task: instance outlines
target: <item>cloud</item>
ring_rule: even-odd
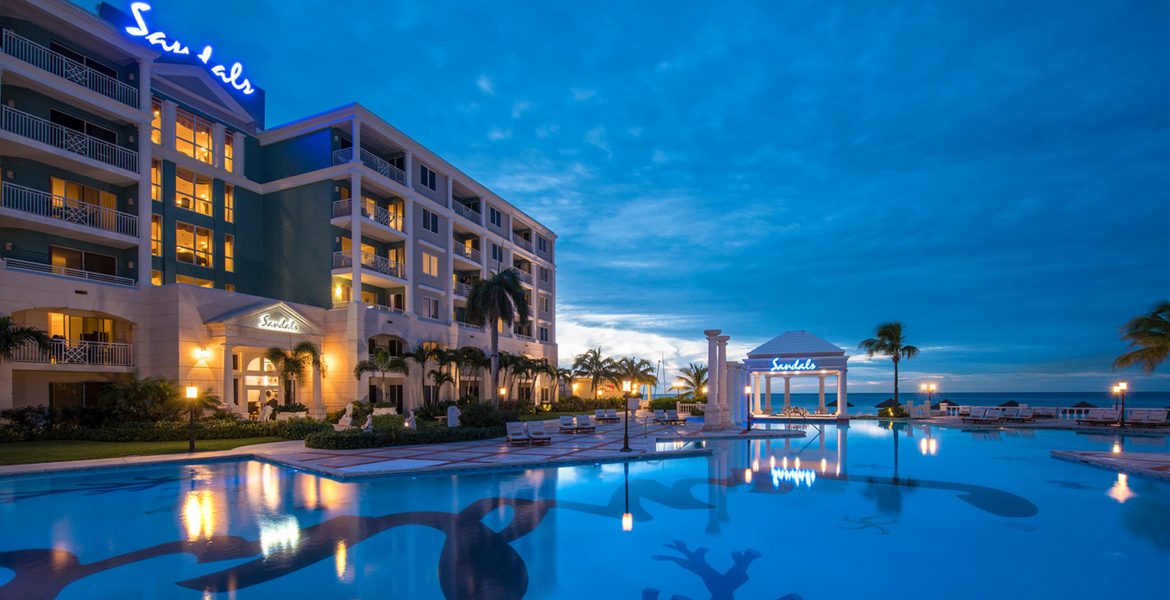
[[[605,152],[607,156],[612,156],[612,150],[610,145],[606,139],[606,130],[604,126],[598,126],[589,130],[586,134],[584,139],[585,143],[596,147]]]
[[[580,101],[591,99],[597,96],[596,90],[583,88],[574,87],[570,90],[573,100]]]
[[[556,134],[560,132],[560,126],[556,124],[550,124],[548,125],[542,125],[537,127],[534,131],[535,135],[539,138],[544,139]]]
[[[670,161],[670,159],[666,153],[660,150],[655,150],[651,157],[651,161],[655,164],[664,164]]]
[[[476,85],[481,92],[486,95],[494,95],[495,93],[493,81],[485,75],[481,74],[476,80]]]
[[[532,103],[528,101],[517,101],[512,104],[511,115],[513,119],[519,119],[532,105]]]
[[[512,129],[493,127],[488,132],[487,138],[492,141],[498,141],[507,139],[512,137]]]

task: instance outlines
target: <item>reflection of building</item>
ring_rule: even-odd
[[[327,374],[305,377],[303,404],[319,400],[331,407],[382,393],[379,387],[351,375],[354,365],[379,347],[398,354],[428,340],[447,347],[487,346],[488,332],[467,322],[468,285],[503,268],[515,267],[531,302],[533,319],[502,332],[501,350],[556,361],[554,233],[360,105],[351,105],[266,130],[263,91],[252,86],[238,65],[212,70],[220,58],[199,40],[146,40],[157,13],[136,2],[139,22],[103,3],[100,18],[64,0],[9,0],[2,5],[0,156],[0,313],[49,332],[54,338],[48,351],[28,346],[0,365],[0,408],[41,404],[59,407],[91,403],[103,383],[125,372],[159,376],[213,390],[241,410],[276,391],[271,366],[259,357],[268,348],[310,341],[325,351]],[[417,403],[425,393],[415,366],[412,377],[392,376],[386,400]],[[548,395],[552,384],[544,375],[534,396]],[[479,379],[470,373],[463,390],[479,392]],[[190,43],[184,55],[173,50]]]

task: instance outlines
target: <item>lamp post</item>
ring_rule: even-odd
[[[751,405],[752,397],[751,398],[752,389],[752,385],[744,385],[744,392],[747,403],[748,410],[747,411],[747,425],[744,433],[749,432],[752,428],[753,406]]]
[[[195,450],[195,405],[198,395],[198,386],[187,386],[185,389],[185,396],[189,404],[189,452],[193,453]]]
[[[1125,381],[1120,381],[1113,387],[1113,391],[1120,401],[1120,426],[1124,428],[1126,424],[1125,421],[1125,398],[1128,387],[1128,383]]]
[[[933,408],[933,397],[937,389],[937,385],[934,383],[922,383],[920,386],[920,391],[928,395],[928,401]]]
[[[623,448],[619,451],[624,452],[628,452],[632,451],[629,445],[629,404],[630,394],[632,387],[632,382],[628,380],[623,380],[621,384],[625,415],[624,424],[624,435]]]
[[[503,400],[507,400],[507,396],[508,388],[502,385],[498,390],[498,398]]]

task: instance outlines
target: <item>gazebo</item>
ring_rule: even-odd
[[[845,350],[804,330],[785,332],[749,352],[742,364],[747,371],[751,382],[750,411],[755,414],[773,414],[772,381],[776,378],[782,378],[784,383],[784,405],[785,413],[791,406],[791,378],[796,377],[817,377],[819,381],[819,395],[818,414],[825,414],[825,388],[826,378],[832,376],[836,378],[837,390],[836,416],[847,416],[847,357]]]

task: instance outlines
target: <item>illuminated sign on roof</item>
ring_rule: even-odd
[[[177,40],[169,39],[163,31],[152,31],[145,21],[144,14],[152,9],[146,2],[135,2],[130,5],[131,15],[135,24],[124,28],[126,32],[132,36],[142,38],[149,44],[167,53],[175,55],[191,55],[190,47]],[[248,79],[243,77],[243,66],[238,62],[233,63],[230,67],[212,62],[213,48],[206,44],[194,58],[209,68],[210,72],[218,77],[225,83],[246,95],[252,95],[255,90]]]
[[[812,359],[796,360],[785,363],[780,362],[780,358],[773,358],[771,364],[770,371],[775,372],[802,371],[812,371],[818,368],[816,364]]]

